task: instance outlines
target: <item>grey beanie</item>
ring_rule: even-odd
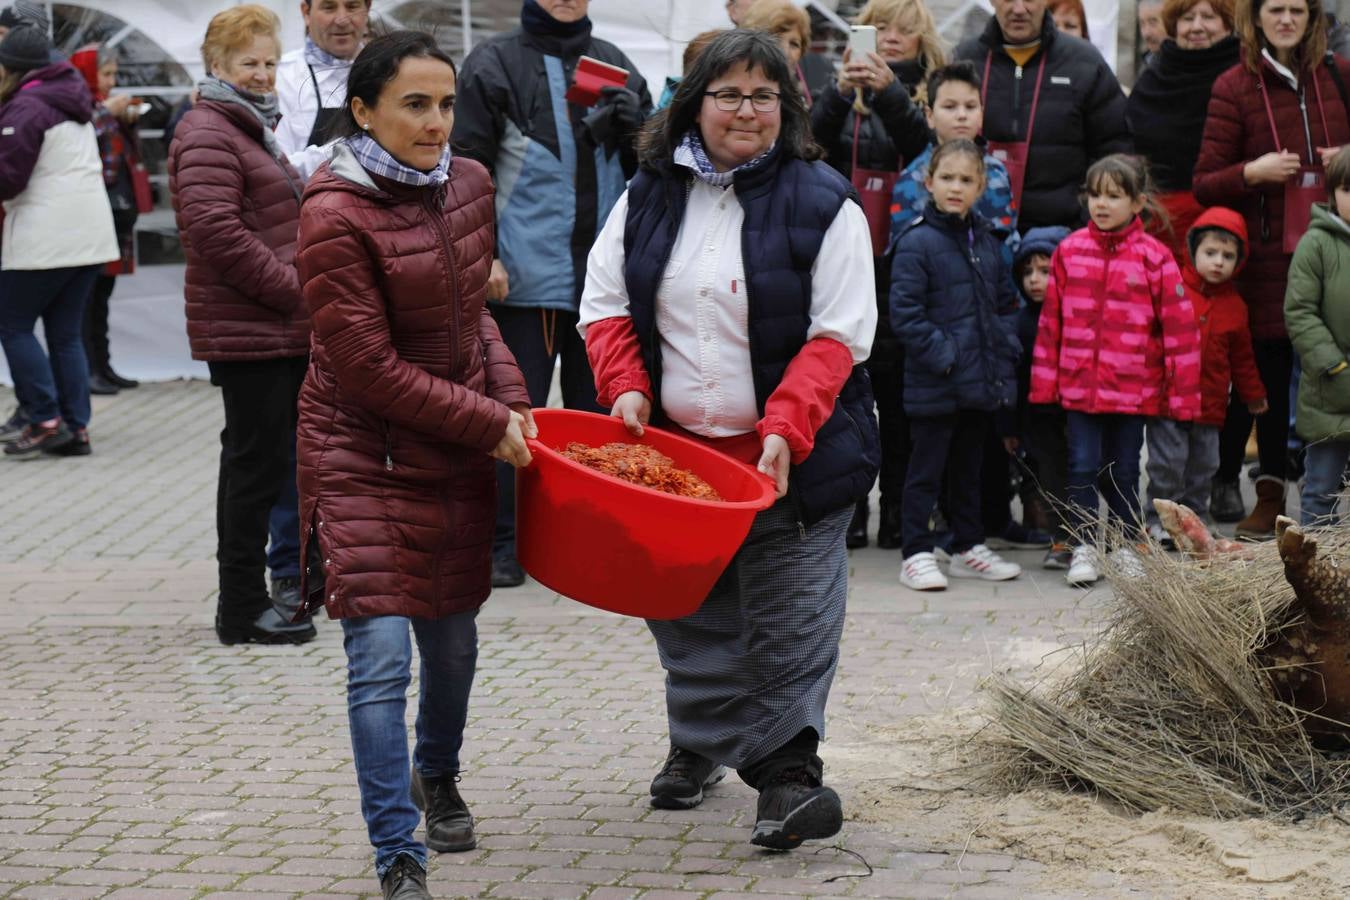
[[[0,63],[9,71],[27,71],[43,67],[50,63],[52,46],[45,33],[35,28],[25,26],[10,31],[0,42]]]
[[[14,4],[0,11],[0,26],[12,30],[19,27],[28,26],[34,27],[45,32],[49,30],[49,23],[45,10],[41,5],[30,0],[18,0]]]

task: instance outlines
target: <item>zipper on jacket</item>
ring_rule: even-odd
[[[392,457],[392,425],[386,421],[385,428],[385,467],[386,471],[392,471],[394,467]]]
[[[440,213],[430,195],[424,205],[440,238],[445,255],[447,271],[451,288],[452,307],[449,314],[451,336],[450,369],[451,376],[458,371],[458,358],[460,346],[460,294],[458,276],[455,268],[449,234]]]
[[[1308,160],[1310,164],[1316,164],[1316,155],[1314,146],[1312,141],[1306,101],[1306,92],[1301,86],[1298,91],[1299,105],[1305,137],[1305,141],[1308,149]]]
[[[1023,67],[1015,64],[1014,73],[1013,98],[1012,106],[1013,110],[1013,126],[1012,133],[1015,139],[1020,133],[1020,98],[1021,86],[1023,75]]]
[[[972,285],[984,284],[987,290],[989,286],[980,268],[980,259],[975,250],[976,234],[973,224],[967,228],[966,241],[966,257],[971,267],[973,276]],[[989,334],[986,328],[984,304],[977,289],[974,313],[976,325],[979,335],[978,347],[983,348],[988,347]],[[995,373],[990,369],[991,357],[981,352],[981,362],[985,375],[986,383],[996,383]]]
[[[1103,332],[1104,311],[1108,292],[1110,262],[1117,251],[1118,241],[1108,236],[1104,246],[1103,272],[1096,310],[1097,314],[1094,332],[1096,336],[1093,345],[1093,382],[1090,407],[1095,410],[1098,393],[1101,366],[1100,362],[1101,336]]]

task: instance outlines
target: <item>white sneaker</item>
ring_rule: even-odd
[[[1117,573],[1122,577],[1128,579],[1142,578],[1146,573],[1145,565],[1139,554],[1133,548],[1122,546],[1110,552],[1110,559]]]
[[[947,589],[948,583],[947,578],[940,570],[934,554],[930,552],[919,552],[905,559],[900,576],[900,581],[903,586],[919,591],[934,591]]]
[[[1099,580],[1100,574],[1097,565],[1097,558],[1095,549],[1091,546],[1081,545],[1073,548],[1071,563],[1066,575],[1066,582],[1071,586],[1084,586],[1092,584]]]
[[[949,567],[949,575],[954,578],[975,578],[988,581],[1005,581],[1018,577],[1022,571],[1020,565],[1007,561],[983,544],[979,544],[964,552],[955,555],[951,560]]]

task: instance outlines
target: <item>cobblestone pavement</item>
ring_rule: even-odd
[[[340,628],[322,620],[319,639],[302,648],[221,647],[211,629],[215,587],[213,511],[220,404],[211,386],[199,382],[150,385],[96,402],[93,457],[0,465],[0,795],[0,895],[18,897],[369,897],[376,888],[352,770],[346,725]],[[933,846],[907,832],[906,823],[846,822],[843,834],[819,852],[764,853],[747,843],[755,795],[731,779],[692,812],[649,809],[646,787],[665,750],[661,673],[643,623],[591,610],[533,586],[494,595],[480,616],[481,654],[466,743],[463,791],[479,821],[480,849],[433,859],[430,882],[437,896],[645,898],[825,895],[896,897],[1066,896],[1035,862],[1010,855],[966,853],[960,841]],[[823,749],[826,766],[883,724],[893,733],[914,718],[970,706],[977,678],[995,668],[1027,664],[1025,647],[1053,646],[1080,637],[1097,595],[1075,594],[1037,567],[1013,584],[961,586],[941,595],[917,596],[898,587],[896,552],[857,551],[841,668],[831,700],[832,738]],[[1167,883],[1097,872],[1093,896],[1169,892]],[[0,412],[9,412],[13,395],[0,391]],[[837,780],[849,815],[850,783]]]

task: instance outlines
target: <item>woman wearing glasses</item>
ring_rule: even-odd
[[[871,392],[863,367],[875,329],[876,309],[867,221],[845,178],[819,161],[802,97],[778,41],[763,33],[735,29],[713,39],[677,88],[671,106],[647,124],[641,146],[642,168],[616,206],[590,254],[579,324],[596,377],[599,399],[638,436],[648,422],[702,440],[774,477],[780,500],[757,517],[743,545],[698,612],[678,621],[648,621],[666,672],[671,751],[651,787],[651,803],[659,808],[692,809],[729,766],[760,793],[752,843],[781,850],[838,832],[843,818],[839,797],[823,784],[817,745],[824,733],[824,707],[837,664],[847,585],[845,534],[855,503],[873,483],[879,455]]]

